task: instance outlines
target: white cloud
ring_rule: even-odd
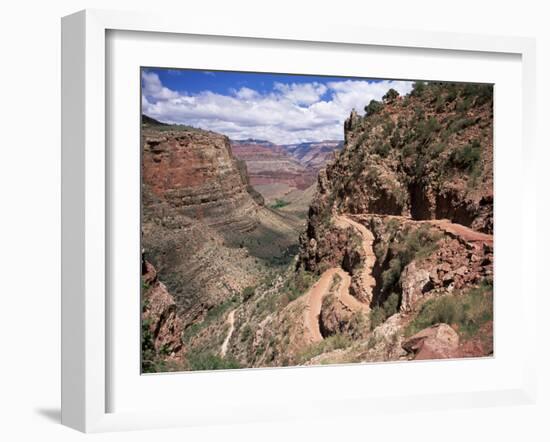
[[[143,95],[147,97],[148,99],[151,98],[155,100],[166,100],[173,99],[177,98],[179,94],[165,87],[163,87],[161,81],[156,73],[149,73],[143,70],[142,74],[143,86]]]
[[[273,89],[279,92],[287,99],[293,103],[300,105],[310,105],[318,101],[327,90],[326,86],[317,82],[297,84],[295,83],[287,84],[276,82]]]
[[[271,93],[262,93],[249,88],[243,87],[226,95],[205,91],[190,96],[165,88],[156,74],[144,72],[142,78],[143,87],[142,108],[144,113],[163,122],[186,124],[226,134],[231,138],[251,138],[265,139],[281,144],[285,144],[326,139],[343,139],[343,123],[353,108],[360,112],[371,99],[379,100],[392,87],[402,94],[408,93],[412,87],[412,82],[392,81],[369,82],[362,80],[345,80],[323,84],[316,82],[296,84],[276,83]]]

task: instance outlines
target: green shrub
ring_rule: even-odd
[[[492,281],[484,281],[477,286],[463,293],[456,293],[442,296],[438,298],[430,300],[424,303],[415,319],[410,323],[405,332],[407,336],[414,334],[421,330],[436,324],[441,323],[458,326],[459,332],[462,336],[470,337],[476,333],[482,325],[493,318],[493,310]]]
[[[342,334],[336,334],[326,338],[319,342],[311,345],[304,350],[299,356],[299,363],[303,363],[323,353],[331,351],[348,347],[353,343],[352,339],[348,335]]]
[[[386,315],[386,317],[389,317],[397,313],[399,305],[399,295],[394,292],[390,294],[390,295],[386,300],[383,305],[384,311]]]
[[[398,97],[399,97],[399,93],[394,89],[392,88],[388,90],[388,91],[382,98],[384,102],[390,102],[394,100]]]
[[[468,127],[473,125],[476,123],[476,119],[472,118],[466,118],[460,118],[450,122],[448,126],[448,128],[451,133],[455,133],[463,130]]]
[[[420,259],[428,256],[437,249],[439,240],[442,235],[438,233],[434,233],[427,225],[423,225],[416,229],[410,229],[402,233],[400,236],[396,237],[390,246],[390,254],[391,258],[381,276],[382,279],[381,292],[386,294],[389,290],[396,289],[404,268],[414,259]]]
[[[439,95],[435,103],[435,109],[437,113],[442,113],[445,109],[445,101],[442,95]]]
[[[391,149],[390,145],[386,143],[378,142],[374,147],[373,152],[385,158],[389,153]]]
[[[395,125],[391,119],[384,123],[383,126],[383,137],[388,138],[393,132],[395,128]]]
[[[446,101],[447,103],[451,103],[456,100],[458,93],[457,88],[455,84],[449,84],[447,87],[447,92]]]
[[[475,140],[470,143],[462,146],[453,151],[449,158],[452,165],[460,169],[469,171],[473,171],[475,167],[479,162],[481,158],[481,146],[479,140]]]
[[[193,350],[186,355],[187,364],[190,370],[209,370],[232,369],[242,368],[236,360],[221,357],[211,352],[202,352],[197,350]]]
[[[243,301],[248,301],[255,293],[255,288],[251,286],[250,286],[243,288],[242,295]]]
[[[367,116],[370,116],[375,114],[382,110],[383,106],[384,105],[380,102],[375,100],[371,100],[369,104],[364,108],[365,111]]]
[[[289,302],[290,302],[296,299],[300,296],[306,293],[316,280],[315,275],[301,268],[285,281],[283,288],[283,292],[287,294]]]
[[[386,318],[385,313],[383,307],[379,306],[373,307],[369,314],[370,329],[371,331],[373,330],[385,321]]]
[[[443,143],[437,143],[430,145],[429,152],[429,153],[432,158],[436,158],[443,152],[445,148],[445,144]]]
[[[416,149],[415,149],[414,145],[410,144],[406,144],[403,148],[401,152],[402,152],[403,157],[407,158],[411,156],[415,153]]]
[[[396,129],[393,133],[393,134],[390,139],[390,143],[393,148],[395,148],[399,145],[401,141],[401,137],[399,131],[397,130]]]
[[[492,102],[493,98],[493,85],[487,84],[485,85],[479,85],[478,93],[477,97],[475,101],[475,105],[478,106],[482,105],[488,102]]]
[[[252,328],[249,324],[245,324],[242,329],[240,336],[241,343],[242,342],[246,342],[252,338],[253,334]]]
[[[421,97],[425,91],[426,90],[426,86],[425,82],[421,81],[417,81],[413,83],[413,89],[411,92],[411,96]]]
[[[419,121],[415,130],[416,136],[420,143],[427,143],[433,138],[435,134],[441,130],[441,126],[435,117],[431,117],[426,121]]]
[[[289,202],[282,199],[276,199],[275,203],[270,206],[273,209],[278,209],[286,206],[290,204]]]

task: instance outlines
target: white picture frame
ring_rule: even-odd
[[[217,22],[198,17],[183,23],[177,17],[93,10],[85,10],[62,19],[62,362],[62,423],[78,430],[88,432],[226,423],[313,417],[338,414],[365,415],[375,410],[394,411],[531,403],[535,400],[534,336],[536,324],[524,318],[535,318],[536,292],[534,279],[527,277],[527,257],[535,255],[535,229],[530,228],[534,222],[536,201],[534,168],[535,48],[533,39],[397,30],[393,31],[332,25],[320,27],[312,24],[296,28],[279,23],[269,26],[247,23]],[[436,53],[467,52],[481,59],[488,53],[516,56],[521,64],[521,108],[516,110],[521,116],[519,131],[521,148],[515,154],[521,159],[523,183],[520,191],[521,205],[521,259],[519,264],[521,295],[518,300],[518,310],[525,313],[518,318],[525,347],[518,356],[521,373],[508,384],[500,387],[450,393],[434,389],[426,394],[400,394],[394,391],[375,398],[361,392],[352,397],[334,395],[325,401],[315,400],[307,407],[276,402],[269,406],[260,407],[245,394],[233,400],[232,407],[239,413],[197,406],[195,410],[174,407],[160,410],[141,409],[113,411],[108,402],[112,387],[109,372],[113,356],[110,352],[109,330],[112,320],[107,290],[109,286],[109,245],[113,231],[108,228],[110,197],[106,123],[111,116],[108,104],[109,86],[106,75],[109,59],[107,36],[111,31],[149,33],[166,36],[210,36],[280,42],[290,45],[304,42],[355,47],[400,48],[404,54],[407,50],[424,49]],[[236,381],[236,376],[257,386],[267,379],[262,373],[282,371],[287,379],[300,377],[304,369],[275,369],[261,372],[241,370],[239,374],[200,373],[202,380],[210,376],[223,383]],[[416,366],[416,370],[435,370],[439,361]],[[357,375],[358,370],[375,370],[370,366],[357,366],[352,370]],[[350,367],[330,367],[331,374],[343,369],[350,373]],[[506,327],[506,317],[499,317],[502,327]],[[325,407],[331,400],[338,407]],[[496,263],[498,276],[498,234]],[[394,363],[391,370],[398,371]],[[192,396],[185,399],[192,403]]]

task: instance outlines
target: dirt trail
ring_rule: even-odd
[[[396,215],[373,215],[380,218],[395,219],[412,223],[427,223],[438,228],[444,232],[456,237],[466,242],[472,243],[479,242],[487,244],[493,244],[493,235],[479,232],[461,224],[451,222],[449,219],[415,220],[409,217]],[[349,216],[360,220],[363,219],[364,215],[351,215]]]
[[[304,314],[304,322],[313,342],[318,342],[323,340],[319,326],[319,317],[324,296],[329,293],[334,276],[338,274],[342,280],[336,295],[339,300],[348,308],[353,311],[361,310],[368,314],[370,310],[368,304],[362,302],[350,294],[349,290],[351,282],[351,277],[348,272],[339,267],[334,267],[325,271],[315,285],[310,289],[306,295],[306,308]],[[375,279],[372,275],[372,269],[375,263],[376,258],[373,249],[374,236],[366,227],[355,221],[343,215],[336,216],[336,224],[342,228],[346,228],[351,227],[358,232],[361,238],[365,257],[366,257],[363,270],[359,276],[359,285],[365,289],[367,299],[372,299],[372,292],[376,283]]]
[[[493,235],[482,233],[460,224],[453,223],[446,219],[441,219],[439,220],[431,220],[429,221],[431,224],[436,226],[448,233],[456,236],[462,239],[467,242],[480,242],[492,244],[493,242]]]
[[[365,260],[362,272],[359,276],[359,284],[365,291],[365,296],[369,301],[372,300],[373,292],[376,282],[375,278],[372,274],[372,270],[375,264],[376,258],[373,248],[374,236],[365,226],[343,215],[336,216],[335,224],[339,227],[344,228],[351,227],[360,234],[362,242],[362,247],[364,252]]]
[[[305,296],[306,304],[306,308],[304,312],[304,322],[313,342],[318,342],[323,340],[319,326],[319,317],[324,296],[328,293],[334,276],[338,272],[339,268],[332,268],[325,271],[317,282],[310,289]]]
[[[221,352],[220,352],[222,357],[225,357],[230,339],[234,331],[234,320],[235,310],[233,310],[229,313],[227,321],[229,323],[230,327],[228,331],[228,333],[221,347]]]

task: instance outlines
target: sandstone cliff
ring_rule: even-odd
[[[174,298],[185,329],[207,317],[209,311],[242,291],[245,287],[257,284],[269,266],[287,262],[296,251],[298,233],[295,226],[285,217],[264,206],[263,199],[250,184],[245,164],[233,155],[228,138],[222,135],[188,127],[161,124],[145,117],[142,129],[142,241],[147,260],[153,263],[162,280]]]

